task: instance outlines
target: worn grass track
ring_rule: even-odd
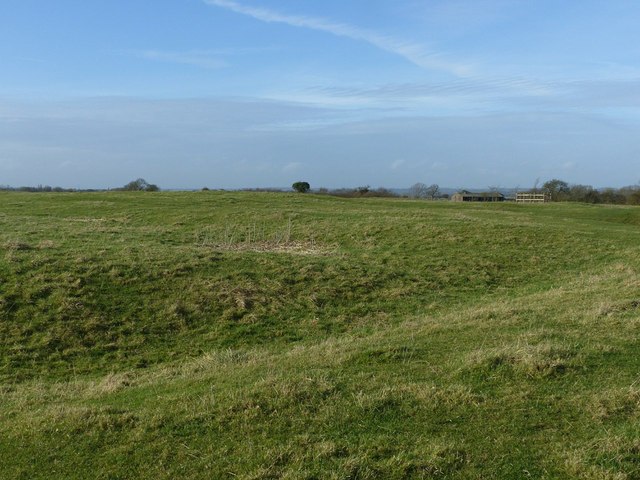
[[[359,200],[288,194],[172,193],[0,194],[0,478],[640,478],[640,208],[576,205],[473,205],[381,199]]]

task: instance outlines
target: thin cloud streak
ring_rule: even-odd
[[[422,68],[446,71],[457,76],[465,76],[470,74],[470,68],[464,65],[446,61],[441,54],[428,51],[423,45],[404,41],[368,30],[341,23],[336,23],[320,18],[307,16],[283,14],[267,9],[243,5],[231,0],[203,0],[206,4],[226,9],[268,23],[281,23],[296,27],[325,32],[337,36],[365,42],[380,49],[400,56]]]
[[[154,50],[143,51],[135,52],[136,56],[149,60],[181,64],[194,66],[209,69],[217,69],[226,67],[227,63],[213,56],[208,52],[197,51],[191,52],[170,52]]]
[[[393,99],[406,98],[412,99],[425,96],[445,98],[449,97],[481,95],[502,96],[547,96],[555,93],[558,86],[564,86],[558,82],[542,81],[536,81],[523,78],[472,78],[468,79],[436,83],[408,83],[386,84],[367,88],[359,87],[327,87],[321,86],[308,89],[311,91],[337,97],[376,98],[382,99],[387,98]]]
[[[349,86],[311,86],[296,92],[284,92],[271,97],[277,100],[295,102],[319,106],[332,106],[336,108],[366,110],[372,118],[387,114],[391,117],[401,115],[437,116],[442,115],[482,115],[488,112],[525,111],[586,111],[606,117],[639,118],[637,108],[640,104],[640,78],[631,80],[540,80],[521,78],[472,78],[447,82],[403,83],[390,83],[372,87]]]

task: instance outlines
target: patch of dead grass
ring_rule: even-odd
[[[266,242],[259,242],[227,244],[221,243],[209,245],[212,248],[219,251],[245,252],[268,253],[276,253],[300,255],[319,256],[327,256],[335,254],[337,248],[331,248],[319,245],[312,242],[293,242],[281,243],[264,241]]]
[[[32,250],[33,248],[34,247],[30,244],[22,241],[8,241],[4,243],[3,248],[9,251],[23,251]]]
[[[628,420],[640,418],[640,389],[633,387],[626,387],[628,388],[610,389],[605,391],[596,396],[593,400],[589,408],[593,418],[601,422],[618,419]]]
[[[584,367],[583,354],[575,348],[561,344],[549,342],[543,342],[536,344],[518,342],[514,344],[501,347],[475,350],[468,355],[466,369],[489,372],[507,368],[518,374],[533,378],[538,377],[551,377],[562,374],[569,370],[573,370]]]
[[[593,480],[630,480],[640,478],[640,437],[633,438],[611,434],[595,440],[590,444],[567,452],[564,464],[569,474],[574,478]]]

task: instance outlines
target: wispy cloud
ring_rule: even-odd
[[[514,77],[508,78],[471,77],[467,79],[459,79],[446,82],[414,83],[403,83],[387,84],[369,87],[353,87],[327,86],[310,87],[308,91],[340,98],[413,99],[423,97],[451,97],[480,95],[487,96],[511,96],[515,95],[544,96],[550,95],[559,86],[559,82],[555,82]]]
[[[531,79],[520,77],[471,77],[447,82],[394,83],[370,86],[338,85],[331,86],[319,85],[306,87],[297,91],[275,92],[270,98],[285,101],[364,112],[370,118],[406,116],[481,115],[491,112],[526,111],[576,111],[589,112],[608,118],[631,118],[640,119],[640,79],[610,80],[585,80]]]
[[[194,66],[209,69],[216,69],[226,67],[227,63],[219,58],[214,53],[206,51],[173,52],[153,50],[134,51],[135,56],[149,60],[162,62],[175,63]]]
[[[403,166],[406,162],[406,160],[404,159],[396,159],[390,164],[390,168],[393,170],[396,170]]]
[[[302,166],[303,165],[299,162],[288,162],[282,169],[283,173],[294,173],[299,170]]]
[[[446,60],[443,54],[431,51],[421,44],[405,41],[369,30],[343,23],[338,23],[325,19],[311,16],[283,14],[269,9],[247,6],[231,0],[203,0],[207,4],[219,7],[269,23],[281,23],[296,27],[305,28],[365,42],[380,49],[400,56],[422,68],[446,71],[458,76],[463,76],[470,73],[469,66]]]
[[[575,89],[570,83],[520,78],[508,78],[471,77],[463,79],[453,79],[447,82],[392,83],[377,85],[315,85],[304,87],[298,90],[274,91],[269,94],[270,99],[294,102],[322,107],[331,107],[345,111],[363,112],[368,118],[392,117],[417,115],[426,116],[473,114],[482,114],[488,111],[506,111],[533,106],[558,108],[560,102],[569,100],[569,95]]]

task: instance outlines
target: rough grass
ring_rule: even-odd
[[[0,478],[361,478],[594,478],[631,479],[640,477],[638,306],[640,259],[638,232],[640,209],[569,205],[458,205],[395,200],[350,200],[298,195],[204,193],[0,195]],[[301,255],[294,251],[253,246],[312,242],[323,254]],[[236,230],[258,224],[264,233],[225,241],[224,229],[231,224]],[[288,230],[286,242],[273,236]]]

